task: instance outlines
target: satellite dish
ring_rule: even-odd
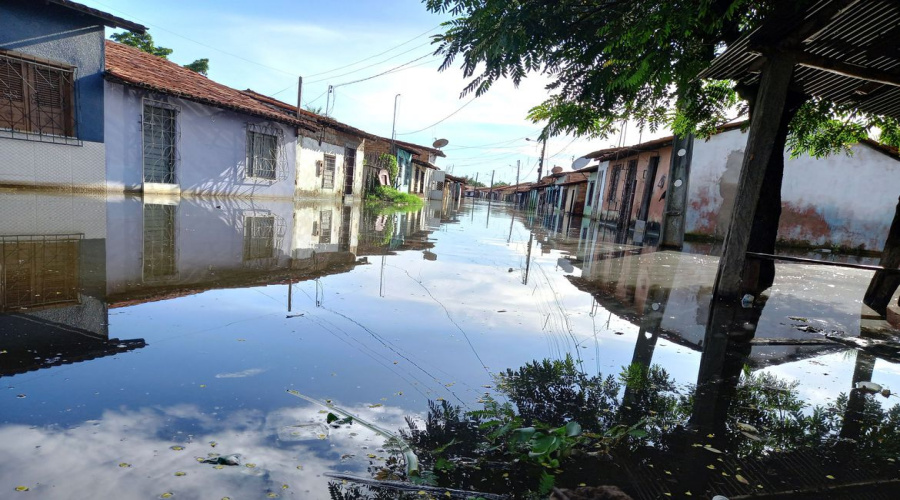
[[[447,145],[448,145],[449,141],[446,139],[438,139],[434,141],[433,146],[434,148],[439,149]]]
[[[584,157],[580,157],[573,161],[572,166],[572,170],[577,170],[585,167],[589,164],[591,160],[588,158]]]

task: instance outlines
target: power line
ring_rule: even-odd
[[[421,129],[415,131],[402,133],[398,133],[397,135],[409,135],[424,131],[437,125],[448,119],[453,116],[474,101],[477,97],[474,97],[467,102],[445,117],[432,124]]]
[[[387,53],[427,34],[441,27],[440,24],[404,42],[388,49],[378,54],[373,55],[349,64],[337,68],[306,76],[310,78],[341,70],[369,60]],[[417,48],[422,46],[420,44]]]
[[[340,87],[362,82],[388,74],[395,72],[408,65],[430,56],[434,56],[431,52],[422,56],[402,64],[394,67],[381,73],[364,78],[356,80],[335,85],[332,86],[332,88]]]
[[[418,49],[426,45],[429,45],[430,42],[414,47],[408,50],[394,55],[385,59],[369,65],[339,75],[335,75],[320,79],[308,82],[309,84],[313,84],[323,82],[331,79],[338,78],[362,71],[377,65],[382,64],[395,58],[413,51]],[[430,51],[428,55],[432,54]]]

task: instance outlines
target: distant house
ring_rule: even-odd
[[[39,2],[28,0],[5,0],[0,5],[0,185],[65,187],[100,191],[106,189],[104,101],[104,46],[105,26],[122,28],[139,33],[146,31],[143,26],[70,1],[54,0]]]
[[[591,199],[585,205],[591,207],[589,213],[590,217],[608,224],[627,229],[637,227],[642,231],[655,234],[659,233],[665,208],[665,196],[672,146],[672,136],[630,146],[596,151],[584,156],[598,163],[580,170],[591,173],[591,182],[595,183]]]
[[[242,92],[218,83],[176,64],[129,46],[106,41],[105,118],[107,127],[107,179],[111,190],[177,193],[195,195],[277,197],[294,197],[298,130],[318,131],[315,122],[305,117],[290,116],[266,105]]]

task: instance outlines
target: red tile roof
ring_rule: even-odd
[[[370,139],[380,139],[380,137],[362,130],[340,122],[332,118],[320,115],[304,109],[300,109],[300,115],[321,125],[326,126],[365,138]],[[245,89],[242,93],[289,116],[297,116],[297,107],[288,103],[279,100],[254,91],[250,89]]]
[[[155,91],[220,108],[232,110],[289,124],[311,129],[314,125],[310,119],[300,119],[275,110],[237,90],[213,81],[199,74],[167,60],[126,45],[106,40],[106,78],[130,85]]]

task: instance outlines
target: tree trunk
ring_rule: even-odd
[[[789,125],[799,108],[807,98],[801,94],[789,93],[787,97],[783,115],[773,142],[773,152],[767,166],[752,228],[747,251],[752,252],[774,254],[777,240],[779,223],[782,208],[781,194],[785,163],[783,154],[789,132]],[[748,259],[744,272],[745,292],[756,295],[773,285],[775,273],[774,261],[768,260]]]

